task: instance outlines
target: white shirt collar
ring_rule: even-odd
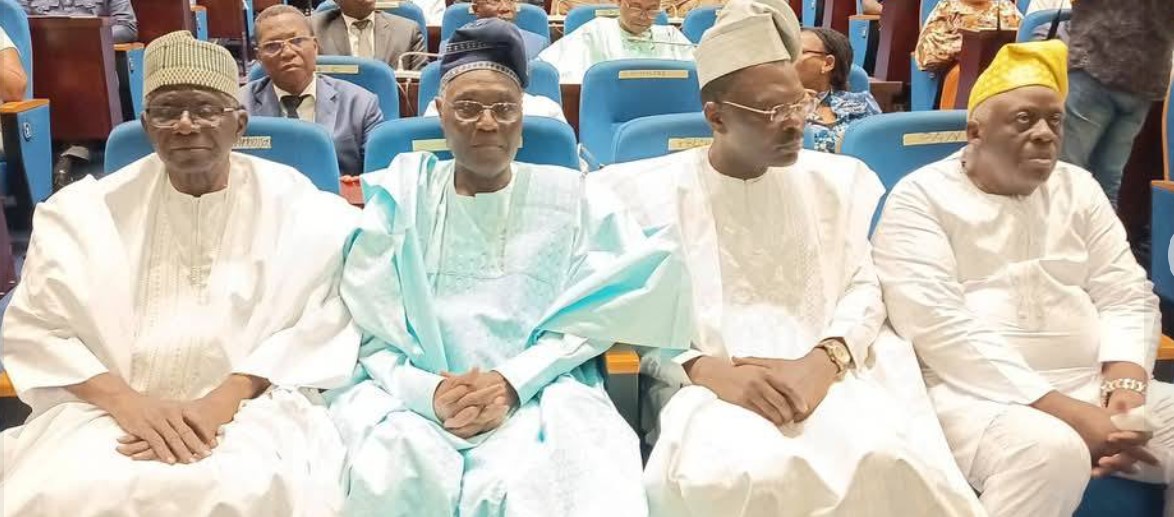
[[[373,12],[362,20],[350,17],[345,14],[341,14],[348,28],[348,30],[352,28],[355,22],[366,20],[372,21],[370,27],[373,28],[374,22],[375,12]]]
[[[308,85],[299,95],[307,95],[312,98],[316,99],[316,92],[317,76],[315,73],[313,80],[310,81]],[[289,95],[295,95],[280,88],[274,82],[273,87],[279,100],[283,97]]]

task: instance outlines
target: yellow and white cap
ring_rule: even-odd
[[[144,98],[161,87],[177,85],[202,87],[222,92],[234,98],[239,88],[237,63],[227,49],[215,44],[195,39],[189,31],[176,31],[163,36],[151,42],[146,48],[144,54]]]
[[[1063,99],[1068,93],[1067,66],[1067,46],[1057,39],[1047,41],[1009,44],[1002,47],[990,65],[979,77],[972,88],[968,104],[968,110],[972,111],[983,102],[992,97],[1016,89],[1029,86],[1042,86],[1057,91]]]

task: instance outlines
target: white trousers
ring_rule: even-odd
[[[945,426],[946,436],[967,479],[981,494],[980,499],[991,517],[1070,517],[1080,504],[1091,473],[1091,459],[1087,446],[1077,432],[1059,419],[1030,407],[1006,405],[981,433],[972,460],[958,455],[960,441],[972,439],[971,433],[949,425]],[[1165,483],[1171,481],[1174,470],[1174,386],[1165,383],[1151,382],[1146,405],[1150,416],[1158,426],[1148,447],[1162,463],[1159,467],[1145,467],[1136,475],[1122,476],[1144,482]],[[1167,487],[1165,517],[1174,517],[1174,491]]]

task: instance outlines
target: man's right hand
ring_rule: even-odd
[[[693,383],[710,389],[723,401],[740,406],[757,414],[778,426],[793,422],[800,413],[792,404],[784,394],[779,392],[769,381],[770,370],[753,365],[735,366],[719,358],[703,356],[684,364],[687,375]]]
[[[1073,428],[1086,443],[1093,461],[1093,476],[1103,476],[1118,471],[1129,472],[1137,461],[1154,464],[1158,461],[1144,447],[1150,437],[1146,434],[1119,430],[1111,421],[1111,413],[1105,408],[1078,400],[1053,391],[1031,405],[1036,408],[1060,419]]]

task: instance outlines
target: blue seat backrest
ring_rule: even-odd
[[[549,21],[547,14],[541,7],[519,2],[515,22],[519,29],[525,30],[543,37],[548,41],[550,40]],[[461,2],[450,5],[444,12],[441,25],[441,40],[446,41],[450,39],[455,30],[475,20],[475,16],[471,10],[471,3]]]
[[[1152,188],[1151,227],[1152,238],[1150,258],[1150,271],[1155,293],[1165,302],[1174,302],[1174,274],[1171,270],[1170,249],[1174,235],[1174,191],[1157,187]]]
[[[690,10],[683,19],[681,29],[684,35],[693,43],[699,43],[701,38],[705,31],[712,27],[715,23],[720,7],[716,6],[702,6]]]
[[[1016,6],[1018,10],[1021,14],[1026,13],[1030,5],[1032,0],[1017,0]]]
[[[940,110],[881,114],[861,119],[848,127],[843,137],[840,153],[858,158],[869,166],[878,176],[887,192],[893,188],[904,176],[928,164],[946,157],[962,148],[966,143],[966,128],[967,114],[965,110]],[[874,224],[880,216],[881,203],[874,218]]]
[[[380,107],[385,119],[400,118],[399,91],[394,69],[386,63],[378,60],[349,56],[329,56],[319,55],[317,61],[318,73],[355,84],[373,93],[378,97]],[[248,82],[266,77],[266,72],[258,62],[249,69]]]
[[[583,79],[580,102],[580,140],[595,160],[604,165],[612,163],[613,135],[622,123],[641,117],[675,113],[701,112],[702,107],[695,63],[686,61],[648,59],[603,61],[588,69]]]
[[[339,170],[333,141],[329,133],[318,125],[290,119],[269,117],[251,117],[244,136],[234,147],[234,151],[251,155],[287,165],[303,172],[320,190],[339,193]],[[149,140],[139,121],[129,121],[116,126],[107,139],[105,157],[105,173],[111,173],[152,153],[153,149]]]
[[[561,92],[559,82],[558,70],[550,63],[538,60],[531,60],[529,64],[530,77],[526,92],[532,95],[548,97],[561,105]],[[425,113],[428,106],[438,94],[440,78],[440,61],[434,61],[422,68],[418,91],[418,105],[419,115]]]
[[[564,35],[571,33],[597,16],[618,17],[619,13],[619,9],[618,5],[610,4],[596,4],[594,5],[582,5],[574,7],[566,16],[564,23]],[[668,16],[664,11],[660,11],[654,20],[654,24],[659,25],[669,25]]]
[[[0,25],[12,41],[18,50],[27,79],[25,98],[32,98],[34,77],[32,68],[33,62],[31,43],[31,37],[27,15],[22,7],[14,0],[0,0]]]
[[[385,122],[377,127],[369,137],[364,166],[364,173],[386,168],[397,154],[418,151],[430,151],[442,160],[453,159],[437,117],[412,117]],[[522,143],[515,158],[519,162],[553,165],[579,169],[577,147],[573,130],[568,124],[554,119],[542,117],[527,117],[523,120]]]
[[[426,18],[422,9],[418,6],[409,0],[401,1],[376,1],[376,7],[386,13],[406,18],[416,23],[421,33],[425,48],[428,48],[428,34]],[[332,0],[326,0],[315,9],[315,12],[322,12],[330,10],[338,9],[338,5]]]
[[[1017,42],[1027,42],[1033,40],[1033,34],[1038,27],[1051,24],[1059,13],[1060,21],[1066,21],[1071,19],[1071,9],[1048,9],[1034,12],[1029,15],[1025,16],[1020,26],[1017,31]]]
[[[850,71],[849,78],[849,90],[853,92],[866,92],[870,91],[870,81],[868,73],[863,68],[858,65],[853,64]]]
[[[613,148],[613,163],[620,163],[656,157],[708,144],[712,141],[712,129],[701,112],[689,112],[642,117],[623,123],[616,132]]]

